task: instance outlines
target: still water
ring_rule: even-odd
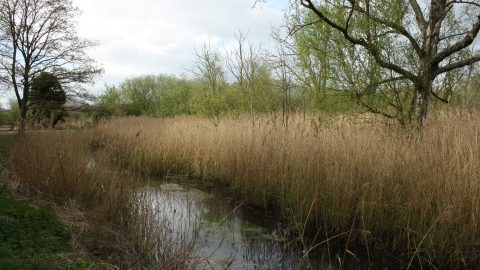
[[[190,242],[196,245],[196,250],[207,260],[197,268],[220,269],[407,269],[408,262],[382,250],[370,251],[365,247],[356,247],[352,244],[348,245],[338,239],[325,240],[326,236],[321,233],[312,234],[300,233],[302,226],[286,226],[287,221],[266,210],[249,207],[244,201],[236,199],[223,189],[219,188],[212,184],[196,180],[167,178],[162,180],[152,180],[145,189],[152,208],[157,215],[156,219],[166,224],[171,232],[171,238],[178,242]]]

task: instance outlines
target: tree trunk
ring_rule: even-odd
[[[26,124],[26,120],[28,108],[25,103],[25,101],[23,98],[20,103],[21,103],[20,110],[20,124],[18,132],[20,134],[24,134],[25,132]]]
[[[433,84],[433,80],[428,66],[422,64],[421,69],[425,69],[421,72],[420,70],[419,81],[416,86],[416,94],[418,98],[416,111],[417,109],[417,123],[419,130],[423,130],[423,120],[427,117],[428,113],[428,108],[432,90]]]

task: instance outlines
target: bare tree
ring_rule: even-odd
[[[95,76],[103,72],[102,68],[91,58],[85,53],[87,49],[97,46],[96,42],[77,37],[75,29],[75,18],[81,14],[80,10],[72,5],[72,1],[66,0],[0,0],[0,75],[3,85],[15,92],[22,120],[22,132],[29,107],[29,94],[33,79],[43,72],[53,73],[58,79],[62,86],[70,95],[83,96],[87,95],[80,85],[82,83],[92,83]]]
[[[280,37],[280,29],[273,28],[271,32],[271,36],[274,42],[273,49],[270,51],[265,51],[272,69],[274,78],[276,81],[276,85],[282,94],[282,122],[287,129],[288,127],[288,117],[291,106],[291,97],[292,91],[295,87],[295,72],[294,55],[285,40]]]
[[[227,84],[226,77],[226,72],[223,66],[223,60],[222,56],[218,50],[211,48],[210,43],[202,43],[200,50],[194,49],[194,54],[196,58],[195,67],[190,72],[194,74],[198,81],[195,88],[192,92],[192,96],[189,102],[191,105],[199,114],[208,117],[217,130],[222,114],[227,110],[225,90]]]
[[[233,48],[229,51],[226,50],[226,67],[234,79],[234,85],[241,93],[242,102],[241,102],[243,109],[249,109],[251,114],[255,111],[261,111],[265,112],[269,110],[266,100],[268,96],[267,92],[270,85],[270,71],[266,62],[261,55],[262,51],[262,44],[256,45],[249,41],[247,38],[248,33],[245,33],[238,29],[235,33],[236,43]]]

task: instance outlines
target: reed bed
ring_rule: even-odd
[[[98,263],[91,269],[194,269],[210,258],[201,254],[195,238],[185,236],[180,234],[174,235],[168,220],[160,218],[159,209],[152,207],[153,196],[144,190],[145,179],[129,171],[112,165],[111,152],[118,152],[113,145],[105,145],[94,139],[92,131],[61,132],[48,131],[44,132],[28,132],[18,140],[11,152],[11,166],[17,177],[11,184],[19,192],[31,195],[43,201],[50,201],[61,221],[70,227],[73,235],[71,243],[75,251],[91,256]]]
[[[329,118],[325,117],[305,119],[302,115],[290,115],[287,129],[278,115],[252,115],[231,119],[222,119],[216,129],[207,119],[191,116],[158,119],[143,117],[113,119],[99,124],[95,129],[95,140],[107,145],[115,145],[115,154],[110,158],[139,172],[153,174],[188,174],[225,184],[249,200],[252,204],[274,207],[279,211],[289,211],[305,227],[321,229],[331,234],[353,230],[355,239],[373,245],[394,248],[401,251],[413,261],[459,267],[467,267],[478,260],[480,244],[479,229],[480,202],[480,113],[459,110],[427,119],[422,136],[413,131],[393,130],[379,120],[361,120],[357,117]]]

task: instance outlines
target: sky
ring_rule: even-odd
[[[106,73],[98,80],[96,89],[102,88],[105,83],[116,84],[130,76],[146,74],[179,74],[187,72],[191,67],[195,59],[193,52],[194,47],[199,47],[202,43],[210,41],[212,46],[222,45],[229,41],[234,42],[234,33],[237,28],[248,32],[249,39],[256,43],[262,41],[267,42],[271,27],[282,25],[283,13],[282,9],[287,0],[270,1],[254,8],[255,0],[187,0],[183,1],[163,0],[74,0],[74,2],[83,12],[78,24],[78,35],[93,40],[98,40],[101,45],[95,49],[89,51],[89,55],[103,64]]]
[[[284,9],[289,0],[269,0],[265,3],[255,4],[255,0],[186,0],[182,1],[166,0],[73,0],[73,5],[78,7],[83,13],[77,20],[77,36],[100,42],[99,46],[87,51],[90,56],[103,65],[105,72],[102,76],[97,78],[94,86],[86,85],[86,89],[93,93],[98,94],[104,89],[105,84],[114,85],[118,84],[128,77],[147,74],[177,74],[187,73],[191,69],[195,60],[193,52],[194,48],[198,48],[205,42],[210,42],[212,47],[221,46],[227,46],[235,41],[234,32],[239,29],[248,34],[248,39],[255,44],[268,43],[271,27],[280,27],[283,23]],[[13,93],[1,93],[0,101],[3,108],[7,99],[13,97]]]

